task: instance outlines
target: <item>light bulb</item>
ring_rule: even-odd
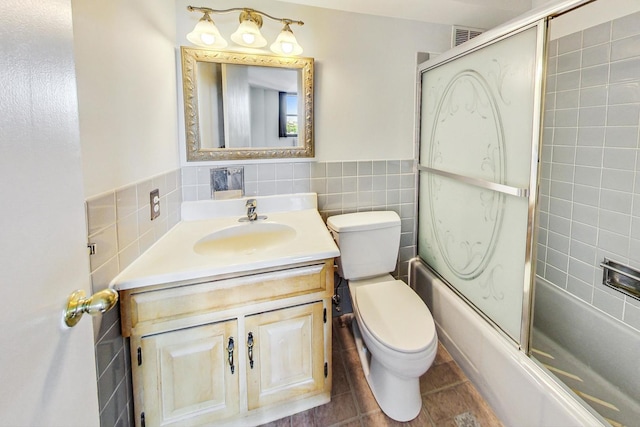
[[[207,13],[200,19],[191,33],[187,34],[186,38],[192,43],[199,46],[211,48],[223,48],[227,46],[226,40],[221,36],[219,31]]]
[[[215,43],[215,36],[211,34],[205,33],[204,33],[200,35],[200,38],[204,44],[209,45],[211,45]]]
[[[294,47],[292,43],[284,42],[282,43],[281,44],[281,48],[283,52],[289,54],[292,52],[293,52]]]
[[[283,29],[278,36],[276,40],[269,48],[275,53],[283,55],[300,55],[303,50],[301,46],[297,43],[297,41],[290,28],[289,23],[286,23]]]
[[[267,40],[261,34],[257,23],[249,19],[245,19],[240,24],[238,28],[231,36],[232,41],[239,45],[254,48],[259,48],[264,46],[267,44]]]
[[[242,33],[242,38],[245,43],[249,45],[252,45],[255,41],[255,34],[245,33],[243,35]]]

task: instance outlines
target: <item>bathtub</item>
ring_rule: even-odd
[[[506,426],[564,426],[609,426],[600,416],[591,412],[580,403],[551,375],[541,366],[517,348],[515,344],[497,331],[430,271],[418,257],[409,262],[409,284],[421,297],[431,310],[440,340]]]
[[[640,355],[640,333],[636,330],[542,278],[536,278],[533,342],[532,341],[533,356],[539,361],[552,367],[569,387],[584,397],[585,401],[614,424],[633,425],[637,423],[637,415],[640,411],[640,369],[638,365],[638,355]]]

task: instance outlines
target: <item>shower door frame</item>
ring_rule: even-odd
[[[545,80],[547,64],[546,52],[549,20],[596,0],[567,0],[556,4],[534,10],[529,14],[486,32],[469,41],[419,65],[417,70],[416,120],[415,146],[417,162],[416,191],[416,201],[420,190],[420,171],[439,174],[472,185],[519,197],[528,197],[527,229],[520,332],[520,339],[517,341],[430,266],[420,259],[422,263],[441,279],[451,289],[491,325],[519,349],[529,355],[530,350],[533,309],[533,291],[535,276],[534,267],[537,235],[536,213],[538,190],[538,182],[544,109]],[[422,75],[426,72],[534,27],[537,27],[534,77],[531,152],[529,188],[518,188],[457,175],[421,166],[419,157],[420,153],[422,93]],[[416,216],[419,230],[419,215]],[[416,210],[420,209],[418,202]]]

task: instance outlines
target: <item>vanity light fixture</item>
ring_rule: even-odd
[[[213,48],[223,48],[228,45],[227,41],[222,37],[214,22],[210,16],[210,12],[207,11],[197,23],[193,31],[187,34],[186,38],[192,43],[201,46]]]
[[[188,11],[203,13],[203,16],[196,25],[193,31],[186,36],[191,43],[204,47],[220,49],[226,47],[228,43],[221,35],[210,15],[236,12],[240,12],[239,17],[240,24],[237,30],[230,36],[232,41],[237,44],[245,47],[258,48],[264,47],[268,42],[259,31],[263,24],[263,17],[281,22],[285,26],[270,47],[273,52],[282,55],[291,56],[300,55],[303,51],[292,32],[290,25],[295,24],[302,26],[304,22],[285,18],[278,18],[257,10],[248,8],[235,8],[219,10],[203,7],[187,6]]]

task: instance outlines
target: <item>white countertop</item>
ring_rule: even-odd
[[[239,215],[182,221],[168,232],[115,278],[110,286],[118,290],[123,290],[164,284],[181,281],[204,280],[218,276],[264,269],[274,268],[332,258],[339,255],[339,251],[316,208],[308,209],[309,204],[297,204],[297,210],[278,212],[270,211],[276,207],[260,210],[262,200],[258,198],[258,211],[260,215],[267,213],[268,219],[259,221],[286,224],[295,229],[297,235],[290,241],[271,249],[245,254],[202,255],[195,252],[193,248],[195,243],[205,236],[218,230],[238,225]],[[241,199],[240,204],[243,208],[245,199]],[[199,216],[187,215],[190,219]],[[268,207],[265,201],[261,206]]]

